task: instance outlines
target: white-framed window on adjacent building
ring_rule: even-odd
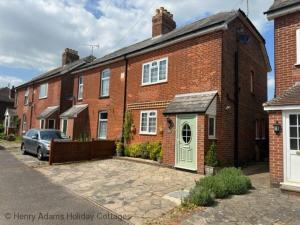
[[[157,125],[157,111],[153,110],[149,111],[141,111],[140,116],[140,134],[156,135]]]
[[[22,119],[22,131],[23,133],[26,132],[27,128],[27,119],[25,114],[23,114]]]
[[[299,65],[300,65],[300,29],[297,29],[296,32],[296,64]]]
[[[44,119],[40,119],[40,129],[45,129],[46,127],[46,120]]]
[[[110,70],[108,69],[106,69],[102,71],[101,75],[100,96],[101,97],[107,97],[109,96],[109,92],[110,78]]]
[[[84,85],[83,76],[79,76],[78,81],[78,100],[84,99],[83,98],[83,93]]]
[[[24,99],[24,105],[28,105],[29,103],[29,87],[25,90]]]
[[[107,127],[108,115],[106,111],[101,111],[103,112],[99,112],[98,130],[98,138],[101,139],[106,139],[107,137]]]
[[[48,122],[48,129],[55,129],[55,119],[49,119]]]
[[[66,119],[61,119],[61,123],[60,128],[61,132],[65,134],[66,136],[67,132],[68,120]]]
[[[39,88],[39,99],[42,99],[47,98],[48,90],[48,83],[43,83],[45,84],[41,84]]]
[[[216,117],[212,115],[209,115],[208,120],[208,135],[209,139],[215,139],[216,137]]]
[[[143,64],[142,73],[142,85],[147,85],[165,82],[167,81],[168,69],[168,58],[162,58],[164,59],[157,60],[147,63]]]

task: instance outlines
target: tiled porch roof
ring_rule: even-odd
[[[295,84],[292,88],[290,88],[284,93],[282,95],[275,98],[263,104],[264,107],[277,106],[283,106],[296,105],[300,105],[300,83]]]
[[[177,95],[175,97],[166,108],[164,114],[169,114],[188,113],[201,113],[206,112],[211,103],[214,99],[217,94],[217,91],[208,91],[210,92],[192,93]]]
[[[50,106],[52,107],[47,107],[46,109],[42,111],[40,115],[39,114],[38,119],[46,119],[48,118],[56,112],[59,108],[59,106]]]
[[[78,105],[75,105],[73,106],[62,114],[61,113],[60,118],[73,118],[77,117],[77,115],[87,108],[88,108],[88,104],[82,104]]]

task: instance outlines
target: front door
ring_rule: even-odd
[[[197,155],[196,151],[197,151],[196,147],[197,139],[196,130],[197,124],[196,115],[178,115],[177,117],[176,134],[176,138],[175,163],[175,167],[184,169],[193,170],[197,170],[197,161],[196,157]]]
[[[300,112],[291,112],[286,114],[285,119],[286,117],[286,133],[285,138],[286,142],[285,159],[285,181],[290,182],[295,182],[300,184]]]

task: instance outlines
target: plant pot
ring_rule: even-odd
[[[205,164],[205,175],[210,176],[211,176],[215,175],[217,171],[217,167],[207,166]]]
[[[119,157],[123,156],[123,151],[116,151],[117,156]]]

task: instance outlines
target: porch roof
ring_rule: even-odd
[[[208,91],[210,92],[192,93],[176,95],[174,98],[166,108],[166,109],[163,114],[169,114],[190,113],[202,113],[206,112],[212,102],[217,94],[217,91]]]
[[[77,117],[77,115],[87,108],[88,108],[88,104],[82,104],[78,105],[75,105],[73,106],[62,114],[61,113],[60,118],[73,118]]]
[[[262,106],[266,107],[283,106],[300,105],[300,83],[296,83],[296,84],[283,93],[281,96],[277,96],[277,97],[263,104],[265,105]]]
[[[40,115],[36,118],[41,119],[46,119],[48,118],[56,112],[59,108],[59,106],[50,106],[52,107],[48,107],[40,113]]]

